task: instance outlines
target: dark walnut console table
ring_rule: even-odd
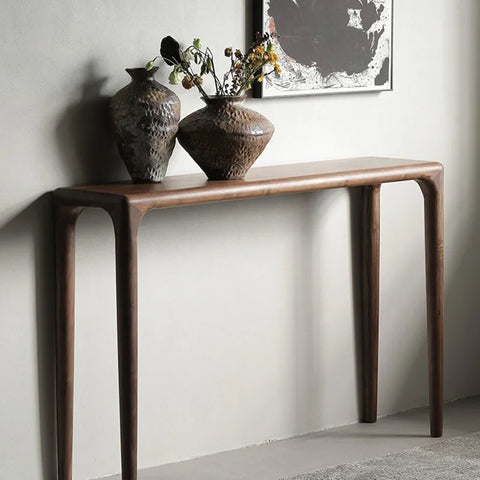
[[[120,184],[59,188],[55,192],[57,302],[56,311],[56,362],[58,469],[58,480],[71,480],[72,469],[74,356],[74,253],[76,220],[83,209],[89,207],[105,209],[113,220],[116,244],[116,266],[118,341],[122,475],[123,480],[136,480],[137,476],[137,232],[142,216],[150,210],[248,198],[316,191],[325,189],[359,187],[362,193],[362,252],[363,376],[364,422],[376,422],[377,413],[378,341],[380,187],[382,183],[412,180],[418,182],[424,197],[428,349],[430,406],[430,434],[435,437],[442,436],[444,271],[443,234],[443,167],[439,163],[380,158],[361,158],[251,169],[244,181],[207,181],[203,174],[167,177],[161,184]]]

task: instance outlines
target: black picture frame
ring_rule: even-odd
[[[257,98],[359,92],[388,91],[393,89],[392,68],[393,12],[394,0],[253,0],[253,32],[267,32],[278,35],[274,40],[282,71],[281,75],[270,74],[262,83],[255,83],[252,95]]]

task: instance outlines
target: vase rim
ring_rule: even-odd
[[[213,95],[209,96],[206,97],[202,95],[201,99],[207,104],[217,104],[226,102],[237,103],[243,102],[246,98],[246,95]]]
[[[158,66],[155,66],[150,69],[151,70],[147,70],[143,67],[139,67],[127,68],[124,70],[129,73],[130,72],[139,72],[143,71],[150,74],[153,73],[157,72],[159,68]]]

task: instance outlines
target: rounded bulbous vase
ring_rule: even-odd
[[[117,92],[110,101],[110,109],[113,122],[115,139],[120,154],[133,181],[139,183],[160,182],[165,176],[169,160],[173,151],[180,118],[180,100],[176,94],[155,80],[154,76],[158,68],[154,68],[148,71],[143,68],[125,69],[131,77],[131,83]]]
[[[243,106],[244,96],[216,96],[201,98],[207,105],[184,118],[179,124],[178,139],[180,143],[204,172],[210,180],[234,180],[243,179],[249,169],[263,151],[274,133],[274,126],[269,120],[259,113]]]

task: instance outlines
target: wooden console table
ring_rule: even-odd
[[[121,439],[122,474],[123,480],[136,480],[137,476],[137,231],[143,215],[153,209],[185,206],[206,203],[346,187],[360,187],[362,194],[362,254],[363,376],[364,422],[375,422],[377,415],[379,273],[380,184],[388,182],[416,180],[419,184],[424,195],[428,350],[430,406],[430,432],[432,436],[442,436],[443,370],[444,257],[443,248],[443,167],[439,163],[380,158],[362,158],[252,169],[243,181],[207,181],[203,174],[167,177],[161,184],[118,184],[61,188],[55,190],[56,260],[57,301],[56,310],[56,377],[58,472],[58,480],[71,480],[72,472],[74,353],[74,266],[75,225],[78,216],[85,207],[101,208],[108,212],[113,221],[116,244],[117,317]]]

